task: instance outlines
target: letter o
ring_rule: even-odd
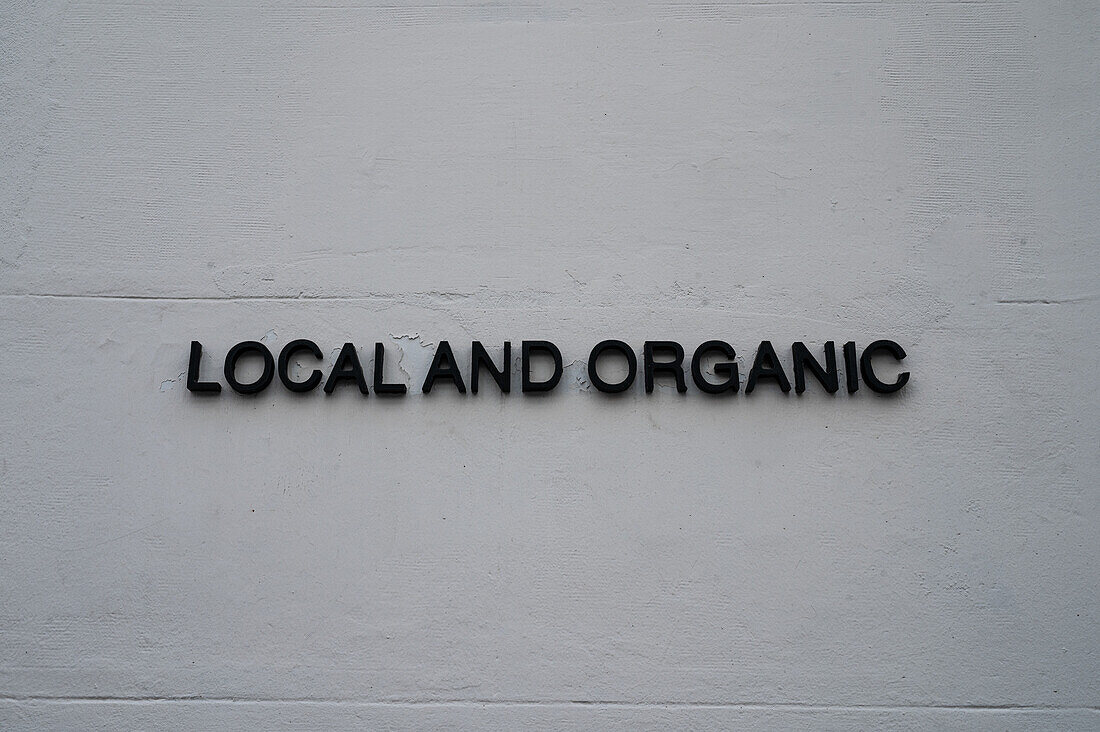
[[[634,381],[637,371],[637,357],[629,345],[619,340],[606,340],[597,344],[591,351],[588,363],[588,374],[590,382],[600,391],[606,393],[620,393],[628,389]],[[628,373],[624,380],[614,384],[604,381],[597,372],[597,360],[607,350],[616,350],[626,358],[628,366]]]
[[[269,385],[274,377],[275,369],[274,359],[271,353],[263,344],[256,341],[247,341],[236,344],[225,356],[224,375],[227,382],[234,391],[241,394],[252,394],[259,393]],[[235,373],[238,360],[244,356],[254,353],[259,354],[264,362],[264,372],[258,380],[249,384],[243,384],[236,379]]]

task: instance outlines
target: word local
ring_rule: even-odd
[[[293,392],[309,392],[322,383],[323,373],[317,368],[304,380],[293,379],[289,367],[292,359],[306,353],[321,361],[323,353],[315,342],[303,339],[290,342],[281,349],[277,361],[265,345],[254,340],[238,343],[226,353],[223,372],[226,383],[238,394],[256,394],[267,388],[277,374],[284,387]],[[705,394],[737,393],[740,382],[735,350],[725,341],[711,340],[697,346],[687,366],[695,386]],[[881,354],[900,361],[907,355],[902,347],[892,340],[875,340],[858,353],[855,342],[847,342],[842,348],[847,393],[858,391],[860,375],[868,388],[877,393],[895,393],[909,381],[910,372],[901,372],[889,383],[878,377],[871,360]],[[636,380],[639,362],[634,350],[621,340],[604,340],[592,349],[587,364],[589,382],[601,393],[619,393],[628,390]],[[523,393],[548,392],[556,387],[564,374],[561,351],[548,340],[521,341],[520,369]],[[678,392],[687,392],[685,350],[676,341],[645,341],[642,351],[642,369],[645,393],[652,393],[657,377],[673,379]],[[835,344],[830,340],[823,347],[824,366],[801,341],[792,343],[791,350],[795,393],[805,392],[808,372],[828,394],[840,389]],[[478,393],[481,373],[485,371],[503,394],[511,392],[511,342],[505,342],[499,368],[480,341],[472,341],[469,373],[470,392]],[[772,383],[788,393],[792,385],[770,341],[761,341],[743,387],[748,395],[762,382]],[[338,386],[354,384],[363,395],[370,391],[355,345],[345,342],[324,382],[323,391],[331,395]],[[461,368],[448,342],[440,341],[421,389],[427,395],[441,382],[464,394],[467,389]],[[199,342],[192,340],[186,386],[193,393],[220,394],[221,384],[201,379],[200,370],[203,348]],[[375,343],[372,390],[378,395],[405,395],[407,385],[385,381],[385,351],[383,343]],[[236,374],[240,359],[257,356],[263,361],[263,373],[253,382],[240,382]],[[609,382],[599,375],[599,361],[616,356],[626,363],[626,376]],[[553,374],[537,381],[532,375],[532,362],[537,358],[553,362]],[[703,369],[706,361],[717,380],[708,378]]]

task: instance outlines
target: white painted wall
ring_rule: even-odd
[[[0,728],[695,728],[1100,729],[1098,279],[1100,13],[1095,2],[458,3],[14,3],[0,12],[0,373]],[[211,368],[234,342],[259,338],[277,347],[298,336],[316,339],[329,355],[345,340],[386,343],[420,379],[434,343],[551,338],[572,362],[569,382],[548,398],[439,392],[390,401],[352,393],[196,398],[181,383],[191,338],[204,342]],[[666,390],[611,399],[583,388],[583,359],[597,339],[728,339],[750,358],[757,342],[897,339],[914,378],[899,396],[782,394],[769,386],[727,401]]]

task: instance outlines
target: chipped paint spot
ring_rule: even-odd
[[[170,391],[179,383],[183,382],[186,372],[180,372],[176,377],[163,380],[160,385],[159,390],[162,393]]]
[[[394,346],[399,350],[398,368],[402,373],[411,393],[417,393],[421,391],[422,381],[428,370],[435,352],[435,344],[425,341],[419,333],[410,333],[398,334],[390,333]]]

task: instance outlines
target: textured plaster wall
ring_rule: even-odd
[[[1051,729],[1100,728],[1098,278],[1100,12],[1093,2],[265,3],[6,3],[0,23],[0,728],[677,727]],[[583,359],[598,339],[733,342],[744,374],[759,340],[811,342],[894,338],[907,349],[911,383],[898,395],[757,392],[726,399],[665,389],[610,398],[587,387]],[[197,397],[183,387],[190,339],[203,341],[211,373],[232,343],[259,338],[274,348],[301,336],[319,341],[330,364],[341,343],[388,344],[393,374],[411,373],[412,394],[396,401],[356,393]],[[549,397],[418,391],[435,343],[447,338],[465,360],[472,338],[489,343],[549,337],[570,363],[563,385]]]

